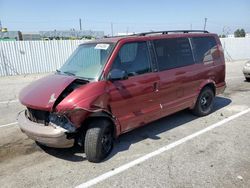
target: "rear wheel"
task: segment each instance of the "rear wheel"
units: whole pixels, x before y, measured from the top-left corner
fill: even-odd
[[[214,97],[214,93],[211,87],[205,87],[200,93],[197,99],[194,109],[192,109],[192,113],[197,116],[205,116],[211,113],[213,109]]]
[[[90,122],[89,127],[88,131],[87,129],[85,140],[84,143],[85,152],[87,160],[91,162],[96,162],[94,163],[100,162],[108,156],[112,150],[113,146],[113,132],[112,125],[108,120],[102,119],[98,119]]]
[[[250,77],[246,77],[246,81],[249,82],[250,82]]]

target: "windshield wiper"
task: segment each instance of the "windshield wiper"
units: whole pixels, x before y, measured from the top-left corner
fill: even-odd
[[[88,81],[93,80],[92,78],[82,77],[83,76],[78,76],[79,79],[80,77],[80,79]]]
[[[62,72],[64,74],[66,74],[72,76],[76,76],[74,73],[66,71],[64,72],[60,71],[61,70],[57,70],[56,69],[57,73],[61,73]],[[85,77],[77,76],[79,78],[83,80],[84,80],[88,81],[93,79]]]
[[[64,72],[62,73],[64,73],[71,76],[75,76],[75,74],[71,72],[66,72],[68,71]]]

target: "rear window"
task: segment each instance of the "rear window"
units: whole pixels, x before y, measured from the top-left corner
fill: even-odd
[[[192,44],[196,61],[198,63],[202,63],[212,61],[217,58],[219,57],[217,55],[216,57],[216,52],[218,49],[217,50],[217,45],[216,41],[214,37],[193,37],[192,40]]]
[[[187,66],[195,63],[194,62],[194,61],[192,52],[188,38],[175,38],[173,39],[167,39],[155,40],[154,43],[159,69],[160,71],[165,70],[167,70],[179,67]]]

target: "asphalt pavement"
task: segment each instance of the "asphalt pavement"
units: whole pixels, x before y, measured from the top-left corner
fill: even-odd
[[[227,69],[226,74],[227,87],[224,94],[216,97],[214,112],[205,117],[198,118],[190,114],[188,110],[182,111],[154,122],[121,136],[116,142],[112,153],[104,162],[96,164],[88,162],[81,148],[75,147],[68,149],[55,149],[39,146],[34,141],[29,139],[21,132],[16,123],[17,113],[25,108],[17,100],[20,89],[35,80],[48,74],[5,77],[0,78],[0,178],[0,187],[74,187],[78,186],[109,187],[250,187],[250,125],[249,121],[250,115],[250,83],[246,82],[242,73],[242,68],[245,61],[226,62]]]

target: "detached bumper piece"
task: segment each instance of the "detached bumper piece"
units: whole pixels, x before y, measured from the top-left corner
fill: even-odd
[[[43,124],[34,122],[30,120],[26,117],[25,112],[21,112],[18,116],[18,121],[20,129],[30,138],[41,143],[42,144],[51,147],[61,148],[65,148],[72,147],[74,144],[74,139],[68,139],[66,133],[73,131],[66,130],[66,129],[55,124],[50,122],[46,126]]]

